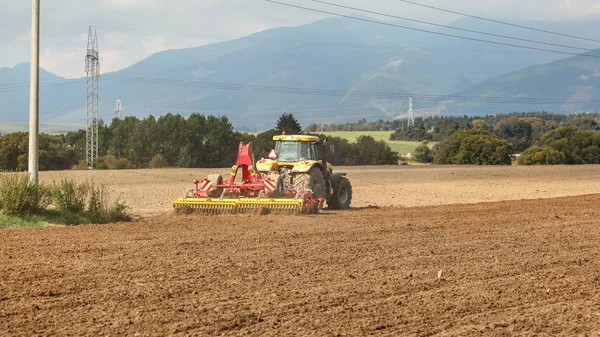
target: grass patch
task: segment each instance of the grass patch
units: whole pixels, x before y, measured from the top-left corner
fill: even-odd
[[[397,152],[401,155],[405,155],[409,153],[414,153],[415,148],[422,142],[400,141],[391,141],[390,136],[394,131],[335,131],[333,132],[326,132],[324,133],[330,136],[340,137],[346,139],[350,142],[355,142],[357,138],[363,135],[370,136],[377,140],[383,140],[389,145],[392,150]]]
[[[71,179],[64,179],[59,183],[54,183],[51,187],[43,184],[30,184],[29,175],[13,174],[0,176],[0,227],[39,227],[48,224],[76,225],[85,224],[101,224],[117,222],[127,222],[132,220],[127,211],[128,207],[118,199],[110,198],[105,186],[86,182],[79,184]]]
[[[29,215],[20,217],[14,216],[0,215],[0,228],[12,228],[16,227],[29,228],[33,228],[44,227],[50,225],[57,225],[74,226],[88,224],[93,224],[104,223],[102,222],[94,221],[94,218],[84,213],[74,213],[66,211],[62,211],[55,209],[49,209],[41,212],[37,215]],[[119,221],[128,221],[132,219],[127,217],[128,220],[116,220]]]
[[[11,216],[0,214],[0,228],[20,227],[27,228],[31,228],[42,227],[48,225],[41,216],[25,216],[23,217]]]
[[[91,224],[93,222],[91,218],[85,214],[68,212],[69,211],[50,210],[46,210],[38,217],[43,221],[50,224],[71,225]]]

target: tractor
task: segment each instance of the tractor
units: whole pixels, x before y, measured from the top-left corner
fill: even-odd
[[[299,190],[303,188],[302,184],[307,184],[307,188],[311,190],[315,197],[324,199],[330,209],[346,209],[350,207],[352,196],[352,186],[345,173],[333,173],[333,167],[328,159],[335,151],[335,145],[326,141],[321,142],[319,137],[306,135],[288,135],[284,134],[274,136],[275,146],[269,153],[268,158],[259,160],[256,164],[257,170],[276,182],[278,194],[282,195],[287,190]]]
[[[318,137],[303,135],[288,136],[284,133],[274,137],[275,147],[270,152],[267,158],[255,162],[251,143],[239,145],[236,162],[227,179],[217,173],[194,181],[195,187],[187,191],[184,197],[176,200],[173,205],[176,210],[193,211],[214,214],[232,214],[260,212],[268,212],[314,214],[319,213],[326,201],[329,209],[346,209],[350,207],[352,196],[352,187],[345,173],[333,173],[333,168],[326,158],[334,152],[334,144],[320,141]]]

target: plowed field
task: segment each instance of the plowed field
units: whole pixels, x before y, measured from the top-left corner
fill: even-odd
[[[127,197],[146,196],[132,209],[145,217],[138,223],[113,225],[0,230],[0,335],[131,335],[345,335],[600,335],[600,194],[553,198],[557,196],[598,193],[598,167],[581,168],[481,168],[369,169],[365,174],[350,169],[358,207],[349,211],[326,211],[316,216],[216,216],[182,215],[169,212],[168,200],[178,187],[159,192],[167,183],[185,185],[192,171],[180,170],[110,172],[110,189],[128,191]],[[53,179],[51,174],[43,173],[42,179]],[[77,178],[98,173],[82,172]],[[504,199],[537,199],[485,202]]]
[[[400,166],[380,167],[347,167],[335,168],[336,172],[347,172],[354,189],[353,207],[366,207],[370,205],[383,206],[402,206],[406,207],[509,200],[534,199],[600,193],[600,166],[583,166],[523,167],[516,166],[504,167]],[[135,214],[143,217],[161,214],[171,211],[173,200],[184,195],[187,190],[193,187],[193,180],[214,173],[229,174],[229,169],[166,169],[154,170],[41,172],[40,176],[43,181],[50,182],[68,176],[80,181],[93,179],[97,182],[106,184],[115,196],[119,196],[125,200]]]

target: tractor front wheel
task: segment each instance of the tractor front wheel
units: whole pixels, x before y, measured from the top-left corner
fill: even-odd
[[[338,185],[339,186],[334,186],[333,194],[327,203],[330,209],[346,209],[350,208],[352,197],[352,187],[350,182],[346,177],[342,177]]]

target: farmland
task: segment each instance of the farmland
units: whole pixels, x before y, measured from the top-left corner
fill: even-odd
[[[239,215],[211,216],[174,214],[169,203],[191,186],[191,180],[216,170],[163,169],[159,170],[44,172],[40,176],[45,183],[68,176],[80,181],[92,178],[122,197],[140,219],[136,223],[95,226],[0,229],[0,335],[272,335],[435,335],[592,335],[600,333],[600,258],[597,247],[600,236],[598,204],[600,200],[600,166],[512,167],[366,167],[344,168],[354,186],[354,209],[347,211],[324,211],[318,216]]]
[[[394,141],[390,140],[390,135],[393,131],[338,131],[334,132],[326,132],[327,135],[332,136],[340,137],[348,140],[353,143],[359,137],[365,135],[373,137],[376,140],[381,140],[385,141],[389,145],[392,150],[397,152],[402,155],[405,155],[409,153],[414,153],[415,148],[420,144],[420,142],[402,141]]]

